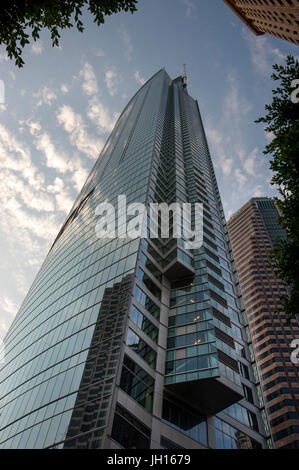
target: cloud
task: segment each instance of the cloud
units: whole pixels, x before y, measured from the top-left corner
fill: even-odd
[[[232,164],[233,162],[232,158],[228,154],[228,150],[229,148],[227,144],[227,137],[224,137],[220,129],[220,127],[217,129],[208,125],[206,127],[206,134],[209,141],[213,149],[216,156],[215,162],[215,166],[217,166],[221,168],[224,175],[227,176],[231,173]]]
[[[73,204],[73,199],[65,189],[65,185],[63,180],[61,178],[57,177],[56,177],[53,183],[53,184],[47,186],[47,191],[55,196],[55,200],[57,207],[58,210],[68,213],[70,210]],[[77,190],[81,189],[83,183],[82,183],[79,189]]]
[[[19,263],[19,257],[25,257],[22,261],[25,265],[39,265],[41,261],[42,246],[46,246],[57,231],[59,217],[55,209],[53,197],[46,191],[44,185],[45,179],[43,174],[32,164],[31,155],[24,142],[19,142],[4,126],[0,125],[0,180],[5,190],[0,193],[0,207],[1,213],[0,226],[3,234],[6,246],[2,259],[8,252],[15,262]],[[35,236],[43,240],[44,245],[37,241]],[[17,274],[17,268],[15,268],[13,275]]]
[[[108,109],[100,102],[98,98],[94,96],[91,100],[89,100],[87,111],[87,115],[90,120],[96,124],[99,133],[102,134],[107,133],[112,131],[116,121],[119,116],[119,113],[115,113],[111,115]]]
[[[81,115],[74,112],[74,111],[71,107],[67,105],[62,105],[58,110],[56,114],[57,120],[59,124],[63,126],[64,130],[69,134],[69,138],[72,145],[74,145],[77,149],[88,157],[93,159],[97,158],[104,144],[102,140],[93,137],[87,133],[85,124]]]
[[[36,104],[38,107],[42,105],[42,104],[46,104],[49,106],[51,106],[53,99],[54,101],[57,97],[54,91],[49,88],[46,85],[37,92],[32,94],[34,98],[39,98],[38,102]]]
[[[71,159],[62,149],[57,150],[48,133],[42,132],[37,137],[34,142],[37,149],[45,155],[45,165],[49,168],[55,169],[57,173],[68,174],[65,181],[71,181],[77,191],[80,191],[88,175],[87,171],[84,167],[79,157],[73,154]],[[62,180],[60,178],[56,178],[53,185],[48,185],[48,190],[55,195],[55,197],[59,210],[68,211],[72,204],[72,200],[67,192],[64,191],[61,184]],[[36,123],[30,122],[28,124],[30,131],[34,128],[34,135],[36,135],[36,129],[41,130],[41,126],[36,126]]]
[[[55,168],[58,172],[63,173],[67,172],[68,170],[72,170],[72,166],[69,163],[69,157],[68,157],[60,151],[58,152],[55,147],[48,133],[43,133],[37,137],[35,141],[35,145],[38,150],[43,153],[46,159],[45,163],[48,168]]]
[[[246,144],[241,133],[241,126],[245,118],[252,109],[252,105],[241,95],[237,78],[236,73],[233,71],[228,74],[226,81],[229,86],[228,91],[223,99],[222,110],[217,123],[211,123],[209,118],[206,128],[207,137],[213,151],[213,162],[216,168],[221,168],[222,172],[225,177],[231,175],[233,167],[241,162],[246,172],[252,174],[254,167],[257,151],[257,147],[250,153],[247,151]],[[244,180],[241,173],[238,170],[236,174],[238,181]]]
[[[244,164],[244,168],[249,175],[255,176],[256,174],[255,170],[255,166],[257,162],[258,158],[258,149],[259,148],[255,147],[245,160]]]
[[[41,40],[37,40],[39,41],[34,42],[31,47],[31,53],[35,55],[39,55],[42,54],[43,50],[44,49],[42,44],[43,44]]]
[[[1,296],[1,303],[2,309],[5,311],[1,314],[0,321],[0,340],[4,339],[4,337],[14,317],[17,312],[18,306],[11,298],[6,295],[2,295],[4,296]],[[1,353],[1,342],[0,344],[0,365],[1,363],[1,358],[4,359],[5,361],[5,354],[3,358],[3,356]]]
[[[103,57],[105,56],[105,52],[104,51],[100,49],[95,49],[97,50],[93,50],[93,54],[98,57]]]
[[[35,135],[41,131],[41,124],[37,121],[33,121],[29,119],[30,120],[25,121],[25,124],[26,123],[29,128],[30,133],[31,135]],[[20,124],[23,124],[24,122],[24,121],[19,121]]]
[[[196,11],[197,7],[195,3],[190,0],[183,0],[183,2],[186,7],[186,17],[187,19],[191,19],[193,13]]]
[[[0,62],[10,61],[8,60],[10,60],[6,52],[0,52]]]
[[[66,84],[62,84],[60,88],[62,93],[65,94],[69,92],[69,89],[67,85]]]
[[[9,171],[2,170],[0,174],[0,180],[5,187],[7,192],[12,196],[16,195],[25,205],[27,207],[34,210],[39,212],[43,211],[47,212],[51,212],[55,209],[52,198],[49,198],[47,194],[41,190],[38,192],[32,188],[26,183],[17,175]]]
[[[265,77],[271,76],[272,70],[272,64],[276,62],[280,63],[284,61],[285,56],[277,47],[273,47],[268,37],[264,36],[255,36],[244,27],[242,29],[243,36],[247,43],[249,48],[252,63],[255,71],[259,74]]]
[[[253,188],[252,193],[252,197],[261,197],[265,195],[263,189],[261,185],[257,185]]]
[[[275,134],[272,132],[270,132],[264,131],[265,137],[268,143],[269,142],[273,142],[271,141],[275,138]]]
[[[90,96],[97,93],[98,91],[98,86],[95,74],[93,70],[93,68],[90,64],[86,62],[80,72],[80,76],[83,77],[82,90],[89,96]]]
[[[139,85],[143,85],[146,81],[140,74],[140,73],[137,69],[134,74],[134,77],[137,82]]]
[[[108,91],[111,96],[113,96],[116,94],[117,90],[117,85],[118,77],[116,72],[112,69],[105,71],[105,81]]]
[[[73,154],[71,159],[53,142],[50,135],[42,130],[40,122],[35,119],[17,122],[31,134],[36,148],[45,158],[40,160],[40,168],[35,166],[29,149],[24,141],[20,141],[13,133],[0,124],[0,184],[5,190],[0,193],[0,199],[1,261],[0,270],[2,277],[2,285],[5,295],[1,297],[0,328],[0,339],[4,336],[13,319],[15,314],[47,252],[56,236],[66,214],[71,209],[74,200],[73,189],[79,191],[88,175],[88,171],[83,165],[78,155]],[[43,173],[42,165],[52,169],[52,173]],[[63,178],[58,177],[57,173],[63,174]],[[55,171],[57,175],[51,175]]]
[[[241,187],[244,185],[247,180],[247,178],[245,174],[238,168],[234,170],[234,176],[240,188]]]
[[[236,75],[232,72],[227,75],[227,81],[230,86],[230,90],[225,97],[224,102],[224,117],[229,120],[234,119],[236,123],[240,121],[241,118],[247,114],[252,110],[252,106],[244,97],[240,96]]]
[[[30,151],[23,142],[21,143],[2,125],[0,123],[0,153],[1,157],[0,162],[0,169],[6,169],[19,172],[25,180],[27,180],[30,185],[39,190],[42,186],[44,179],[35,166],[32,164]]]
[[[128,62],[130,62],[132,59],[133,48],[130,36],[128,32],[123,25],[122,25],[118,32],[119,32],[120,36],[124,46],[125,52],[125,57]]]

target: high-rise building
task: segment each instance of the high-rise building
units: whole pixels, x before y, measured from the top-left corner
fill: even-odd
[[[280,302],[280,297],[288,295],[287,286],[275,276],[269,265],[269,255],[276,238],[285,239],[286,235],[278,221],[279,213],[274,200],[267,197],[253,198],[231,217],[228,223],[228,230],[232,246],[233,254],[238,273],[250,331],[252,339],[252,346],[255,357],[263,395],[274,442],[275,448],[299,448],[299,365],[292,361],[291,355],[294,350],[291,346],[292,341],[299,338],[299,323],[295,318],[288,322],[285,314],[277,313]]]
[[[297,45],[299,45],[299,0],[294,0],[224,0],[225,2],[253,33],[257,35],[268,33]]]
[[[0,448],[229,448],[267,448],[267,424],[260,413],[253,372],[229,251],[225,221],[219,193],[197,102],[187,93],[185,73],[173,81],[162,68],[133,96],[119,118],[84,186],[52,246],[5,339],[5,363],[0,372]],[[99,237],[97,207],[105,201],[117,206],[120,195],[126,195],[127,203],[203,203],[203,246],[190,250],[182,238],[136,238],[122,237],[125,221],[119,223],[118,237]],[[105,225],[113,232],[113,218]],[[123,218],[119,209],[116,217]]]

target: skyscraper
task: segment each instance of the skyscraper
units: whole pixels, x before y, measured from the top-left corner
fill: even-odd
[[[261,417],[242,314],[229,253],[224,215],[197,102],[187,93],[185,73],[173,81],[163,68],[139,89],[123,111],[75,203],[54,242],[5,339],[6,362],[0,372],[0,448],[7,448],[245,448],[267,447],[265,425]],[[116,207],[120,195],[126,195],[127,203],[203,203],[203,247],[189,251],[183,239],[161,238],[97,237],[98,205],[106,201]],[[190,216],[194,224],[194,211]]]
[[[280,296],[287,295],[287,286],[281,281],[275,277],[269,266],[268,256],[276,237],[284,239],[286,235],[278,221],[278,210],[273,200],[265,197],[253,198],[231,217],[228,223],[228,229],[232,245],[234,259],[238,272],[252,339],[252,344],[255,355],[265,401],[274,442],[275,448],[299,448],[299,367],[291,361],[291,354],[293,350],[291,346],[292,340],[299,337],[299,325],[296,319],[287,324],[286,315],[276,313],[280,300]]]
[[[268,33],[297,45],[299,45],[299,4],[298,0],[253,0],[224,0],[225,2],[253,33],[257,35]]]

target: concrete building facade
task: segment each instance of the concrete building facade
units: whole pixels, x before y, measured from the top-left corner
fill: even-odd
[[[281,239],[285,238],[285,234],[281,226],[277,221],[279,214],[274,200],[267,198],[253,198],[232,216],[228,222],[228,227],[235,263],[239,276],[242,295],[246,310],[252,343],[251,347],[256,358],[257,371],[260,379],[260,392],[263,396],[275,447],[280,448],[299,448],[299,367],[291,359],[292,349],[291,344],[294,339],[299,339],[299,322],[293,318],[289,324],[285,315],[277,312],[280,302],[280,297],[288,295],[288,290],[286,285],[274,275],[269,265],[269,254],[277,237]]]
[[[299,0],[224,0],[225,2],[253,33],[257,35],[268,33],[299,46]]]

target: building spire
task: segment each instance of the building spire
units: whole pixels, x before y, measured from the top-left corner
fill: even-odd
[[[183,70],[181,78],[182,78],[183,87],[185,88],[187,85],[187,81],[186,68],[186,64],[183,64]]]

